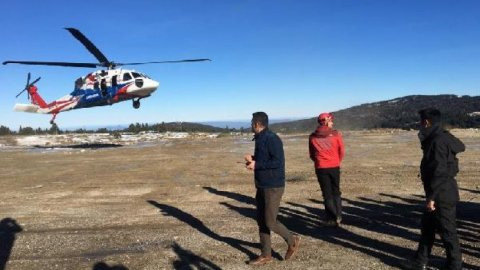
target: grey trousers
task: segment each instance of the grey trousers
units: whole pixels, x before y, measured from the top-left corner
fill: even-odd
[[[280,202],[284,192],[284,187],[279,188],[257,188],[256,196],[257,210],[257,223],[259,228],[260,240],[262,255],[267,256],[271,256],[271,241],[270,232],[272,231],[280,235],[287,243],[289,245],[293,244],[293,236],[284,225],[277,220],[277,216],[279,211]]]

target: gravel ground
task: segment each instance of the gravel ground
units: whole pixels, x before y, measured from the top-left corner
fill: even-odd
[[[253,176],[241,163],[243,155],[254,150],[250,135],[236,136],[168,138],[147,145],[93,148],[34,148],[20,144],[11,145],[17,138],[0,138],[0,182],[3,189],[0,204],[0,269],[252,269],[245,262],[259,253],[258,236],[255,217]],[[277,234],[272,236],[275,262],[256,268],[267,269],[397,269],[399,261],[412,255],[419,237],[419,220],[423,205],[422,187],[417,176],[421,153],[415,132],[395,130],[344,131],[347,154],[342,167],[342,189],[344,200],[344,222],[340,228],[325,228],[320,223],[324,214],[321,195],[308,154],[307,135],[282,135],[286,154],[287,172],[287,185],[280,212],[280,219],[288,228],[301,237],[300,249],[292,261],[282,261],[287,246]],[[458,179],[462,201],[458,208],[458,227],[466,269],[480,269],[480,188],[478,180],[480,169],[480,132],[476,130],[452,130],[467,146],[467,151],[459,155],[461,170]],[[434,247],[431,270],[440,267],[446,258],[439,240]]]

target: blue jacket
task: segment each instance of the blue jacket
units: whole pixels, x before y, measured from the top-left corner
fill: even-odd
[[[255,184],[257,188],[270,188],[285,187],[285,161],[282,141],[276,134],[265,128],[263,131],[254,136],[255,144],[254,158],[255,162],[255,171],[254,169]]]

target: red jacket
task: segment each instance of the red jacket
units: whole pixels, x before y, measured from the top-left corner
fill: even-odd
[[[345,151],[342,137],[341,133],[336,130],[330,128],[326,126],[320,126],[309,136],[309,147],[310,157],[314,162],[315,168],[331,168],[340,167],[340,164],[344,156]]]

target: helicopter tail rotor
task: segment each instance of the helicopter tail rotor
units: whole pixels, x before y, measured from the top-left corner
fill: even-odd
[[[32,82],[30,84],[31,75],[32,74],[28,73],[27,78],[27,82],[25,88],[19,92],[16,96],[17,99],[23,92],[29,89],[29,87],[33,86],[36,83],[42,78],[40,77],[39,77]],[[30,98],[30,93],[27,91],[28,95],[29,100]]]

